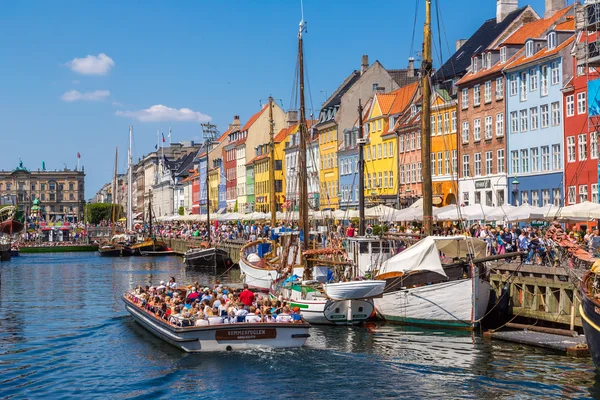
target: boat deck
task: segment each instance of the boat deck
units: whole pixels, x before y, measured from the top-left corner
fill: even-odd
[[[587,355],[589,352],[585,336],[581,335],[572,337],[547,333],[521,330],[511,331],[487,332],[483,336],[494,339],[552,350],[572,355]]]

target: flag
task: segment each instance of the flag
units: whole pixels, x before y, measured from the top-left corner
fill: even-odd
[[[159,149],[158,148],[158,144],[155,145],[155,150]]]
[[[168,138],[171,138],[171,132],[172,134],[171,130],[172,129],[169,129]]]
[[[80,152],[77,152],[77,157],[78,159],[81,158]]]
[[[165,139],[164,134],[165,133],[161,132],[162,138],[162,142],[165,143]]]
[[[163,155],[163,157],[165,168],[168,162],[166,155]]]

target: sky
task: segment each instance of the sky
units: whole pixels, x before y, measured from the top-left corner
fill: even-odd
[[[154,150],[157,140],[157,130],[167,135],[170,127],[173,141],[202,140],[201,122],[213,122],[222,133],[235,115],[240,115],[243,124],[271,94],[286,109],[295,104],[292,98],[297,52],[297,34],[301,13],[300,0],[126,1],[9,1],[0,2],[0,124],[3,155],[0,159],[0,169],[11,170],[17,166],[20,158],[31,171],[40,168],[44,160],[48,170],[76,167],[78,151],[86,173],[86,198],[91,198],[102,185],[112,179],[115,149],[119,146],[119,172],[126,171],[129,124],[134,125],[133,161]],[[308,30],[304,37],[307,80],[307,106],[317,114],[321,104],[354,69],[360,69],[361,55],[368,54],[371,63],[378,59],[388,69],[406,68],[410,55],[418,59],[423,37],[424,0],[304,0],[304,16]],[[467,38],[487,19],[495,17],[496,0],[439,0],[441,36],[434,19],[434,43],[443,42],[441,55],[437,44],[434,50],[435,66],[450,55],[457,39]],[[539,14],[543,14],[545,0],[533,0],[529,3]],[[419,8],[413,42],[415,8]]]

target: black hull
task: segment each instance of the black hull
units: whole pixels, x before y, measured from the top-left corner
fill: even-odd
[[[133,254],[133,250],[127,247],[125,248],[117,248],[113,249],[99,250],[99,252],[100,256],[107,257],[115,257],[128,256],[132,256]]]
[[[185,258],[185,262],[188,267],[222,268],[229,268],[232,264],[231,260],[227,252],[223,250],[214,248],[209,248],[207,249],[196,250],[190,253],[186,253]]]
[[[600,304],[595,303],[584,290],[581,291],[582,297],[582,303],[580,311],[581,313],[583,329],[587,341],[590,354],[597,369],[600,369]]]
[[[163,252],[168,251],[167,247],[158,244],[156,245],[148,245],[132,249],[132,254],[136,256],[141,256],[146,255],[143,253],[148,253]]]

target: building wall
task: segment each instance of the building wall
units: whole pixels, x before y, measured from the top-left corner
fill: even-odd
[[[338,197],[339,189],[338,176],[339,178],[337,153],[338,149],[338,127],[330,122],[329,126],[319,129],[319,143],[320,165],[320,209],[336,209],[340,206]]]
[[[358,159],[358,149],[355,147],[348,147],[339,153],[339,161],[340,165],[339,172],[340,173],[339,182],[341,195],[340,204],[340,209],[354,209],[358,207],[358,192],[359,182]]]
[[[398,172],[399,180],[399,195],[401,207],[409,205],[422,196],[422,171],[421,148],[421,130],[419,125],[413,124],[407,126],[401,127],[398,132],[398,162],[399,168]]]
[[[247,203],[245,211],[252,212],[256,210],[256,190],[255,173],[255,169],[253,164],[246,166],[246,194]]]
[[[244,143],[236,146],[236,168],[237,190],[236,188],[237,196],[238,212],[245,213],[247,210],[247,204],[246,189],[247,185],[246,176],[246,168],[247,160],[246,162],[247,145]]]
[[[235,146],[235,144],[231,144],[224,147],[223,152],[223,161],[225,177],[226,197],[227,208],[229,211],[233,211],[237,198],[237,184]]]

